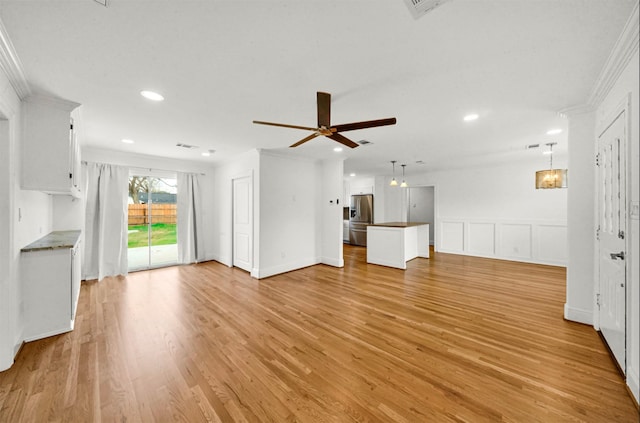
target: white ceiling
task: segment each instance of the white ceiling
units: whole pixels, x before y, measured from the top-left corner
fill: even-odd
[[[533,154],[546,164],[540,150],[524,150],[526,144],[558,141],[557,150],[566,152],[566,121],[556,112],[585,102],[636,0],[452,0],[414,21],[403,0],[161,1],[108,0],[108,8],[90,0],[0,1],[0,16],[13,43],[32,89],[82,103],[83,145],[159,156],[220,163],[252,148],[280,149],[291,153],[321,157],[345,156],[345,173],[371,174],[390,173],[390,160],[408,164],[406,173],[504,160],[530,160]],[[256,125],[251,120],[263,120],[308,126],[316,125],[316,90],[333,93],[332,120],[334,124],[396,116],[397,125],[343,133],[355,141],[365,139],[374,143],[337,154],[331,150],[339,144],[321,136],[293,150],[286,147],[309,134],[305,131]],[[145,88],[163,93],[166,101],[154,104],[138,95]],[[462,122],[464,114],[476,111],[481,118],[471,123]],[[179,142],[200,146],[199,150],[184,150],[174,146]],[[545,135],[550,128],[565,129],[559,137]],[[212,148],[217,152],[207,159],[199,153]],[[122,144],[123,137],[135,140],[134,144]]]

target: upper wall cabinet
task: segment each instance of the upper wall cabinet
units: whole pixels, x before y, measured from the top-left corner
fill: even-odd
[[[71,113],[80,104],[58,98],[39,96],[31,96],[23,102],[22,183],[22,189],[35,190],[53,194],[63,194],[72,195],[76,197],[80,197],[80,157],[78,143]]]

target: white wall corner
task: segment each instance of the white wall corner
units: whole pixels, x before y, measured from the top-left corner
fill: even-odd
[[[590,105],[596,106],[602,103],[617,81],[631,59],[638,50],[639,46],[639,4],[637,1],[619,37],[591,91],[588,101]]]
[[[322,257],[320,263],[340,268],[344,267],[344,261],[342,258],[338,259],[330,257]]]
[[[570,307],[566,302],[564,308],[564,318],[567,320],[580,323],[589,325],[593,325],[593,315],[592,311],[588,310],[584,310]]]
[[[8,34],[7,30],[0,19],[0,67],[4,72],[19,98],[23,100],[31,95],[31,90],[23,70],[22,65]]]

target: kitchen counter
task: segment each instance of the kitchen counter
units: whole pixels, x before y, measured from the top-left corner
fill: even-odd
[[[417,257],[429,258],[429,223],[386,222],[386,223],[371,224],[367,226],[367,263],[382,265],[402,269],[406,269],[406,262]]]
[[[389,227],[396,228],[404,228],[418,226],[425,225],[428,223],[416,222],[385,222],[384,223],[380,223],[370,224],[367,226]]]
[[[81,230],[70,230],[66,231],[54,231],[43,237],[26,246],[21,249],[22,252],[30,252],[34,251],[73,248],[77,243],[81,234]]]

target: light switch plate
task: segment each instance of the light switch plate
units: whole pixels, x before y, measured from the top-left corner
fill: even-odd
[[[630,217],[633,219],[638,220],[640,217],[640,202],[636,201],[631,201],[630,204]]]

